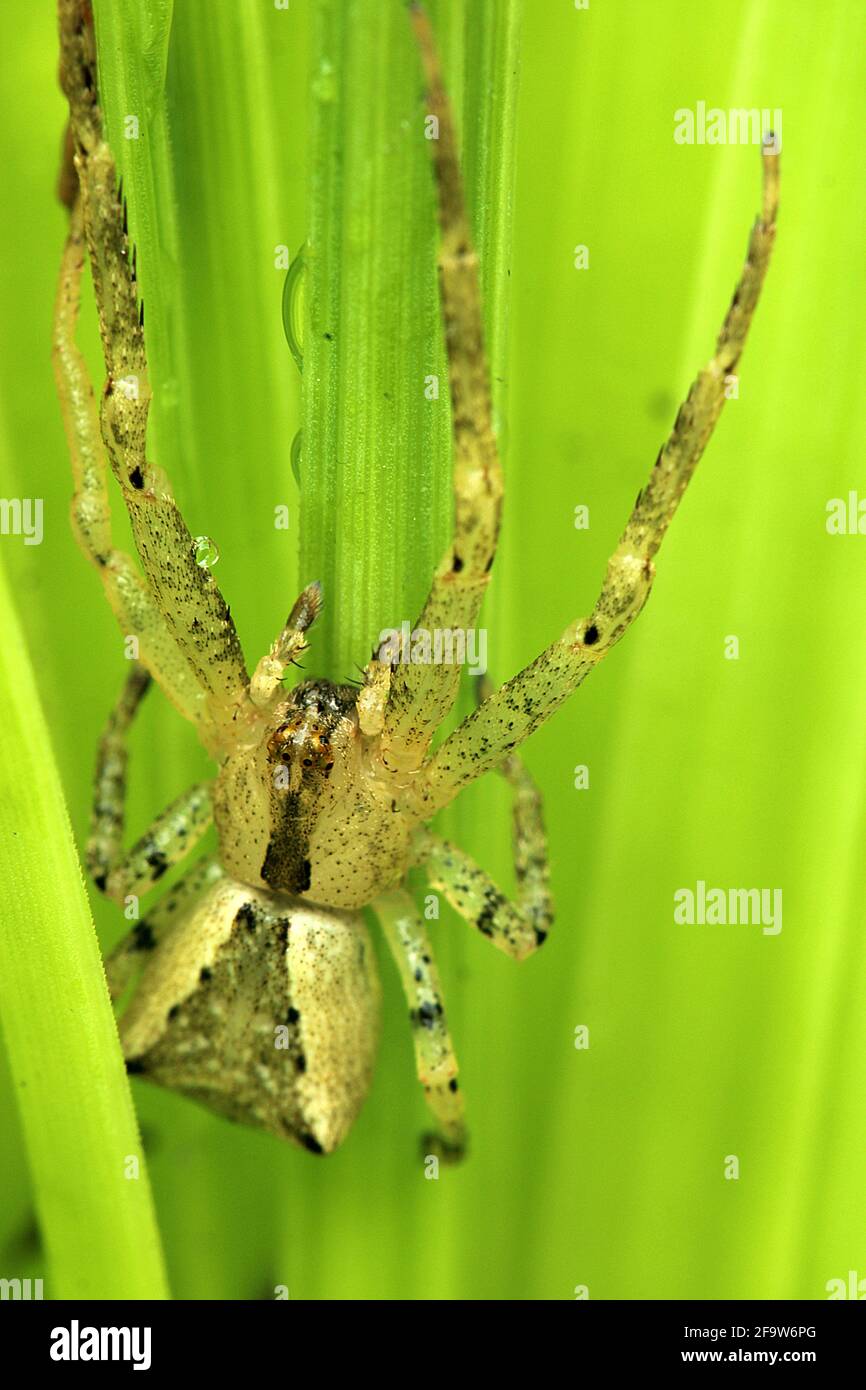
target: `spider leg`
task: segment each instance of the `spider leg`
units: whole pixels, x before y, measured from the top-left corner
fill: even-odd
[[[542,846],[544,883],[521,880],[518,869],[518,900],[513,904],[485,871],[464,850],[423,829],[415,838],[415,862],[425,867],[431,885],[441,891],[454,909],[499,949],[516,960],[522,960],[535,951],[545,940],[552,921],[552,904],[547,886],[547,860]]]
[[[55,309],[53,337],[53,363],[73,469],[74,493],[72,508],[73,529],[81,549],[98,571],[108,600],[123,633],[138,638],[140,659],[178,710],[193,722],[203,713],[203,693],[171,635],[151,593],[129,557],[113,547],[104,450],[100,436],[94,395],[87,368],[75,338],[80,300],[80,283],[84,260],[83,215],[79,198],[73,207],[69,233],[63,256]]]
[[[210,571],[197,562],[197,547],[172,497],[166,480],[148,463],[145,452],[147,419],[150,399],[143,327],[134,269],[134,254],[127,235],[125,206],[119,193],[115,162],[105,138],[96,87],[96,54],[90,7],[84,0],[60,0],[61,81],[70,106],[70,123],[107,375],[100,415],[102,436],[130,518],[134,540],[153,597],[174,639],[205,694],[208,713],[217,725],[229,722],[248,684],[242,651],[229,611]]]
[[[104,889],[106,895],[121,903],[128,895],[145,893],[165,872],[189,853],[211,824],[213,813],[211,784],[199,782],[187,789],[159,814],[144,834],[125,855],[111,866]]]
[[[197,784],[187,790],[157,817],[148,830],[125,855],[122,850],[128,759],[127,738],[131,724],[149,684],[149,676],[140,665],[134,664],[106,724],[98,748],[90,835],[86,855],[88,870],[97,888],[122,905],[127,895],[144,893],[174,864],[184,857],[200,839],[213,819],[210,784]]]
[[[392,670],[389,663],[378,661],[375,655],[363,670],[364,682],[357,701],[357,706],[360,728],[366,736],[379,736],[384,726],[392,679]]]
[[[148,958],[166,932],[194,900],[201,896],[208,887],[223,876],[223,871],[215,857],[207,856],[201,860],[154,905],[143,919],[139,920],[120,940],[106,958],[104,965],[111,998],[115,1000],[124,992],[137,969]]]
[[[419,788],[425,819],[453,799],[460,789],[496,765],[547,720],[625,633],[647,601],[655,571],[653,561],[725,403],[727,379],[739,361],[768,267],[775,236],[778,195],[778,156],[768,142],[763,149],[763,196],[761,212],[752,229],[747,256],[712,358],[694,381],[644,488],[640,493],[616,550],[609,561],[601,592],[589,617],[575,622],[533,662],[482,703],[437,750],[425,768],[425,783]]]
[[[131,725],[150,683],[150,676],[142,665],[133,663],[117,701],[107,720],[98,744],[90,832],[86,852],[88,872],[101,892],[105,891],[108,875],[113,865],[121,858],[124,827],[128,757],[127,738]]]
[[[555,916],[549,886],[549,868],[541,792],[519,755],[512,753],[496,769],[509,781],[513,792],[512,837],[516,884],[516,902],[512,903],[490,878],[465,852],[423,828],[417,832],[414,840],[415,862],[424,865],[431,884],[442,892],[453,908],[471,925],[488,937],[496,947],[520,961],[544,943]],[[488,686],[486,680],[478,683],[480,693]]]
[[[492,423],[489,374],[485,352],[477,254],[471,242],[451,110],[445,92],[429,19],[417,5],[410,8],[425,71],[429,111],[438,119],[438,138],[431,142],[437,190],[441,236],[437,267],[448,360],[454,451],[454,536],[433,578],[432,587],[415,627],[431,633],[466,634],[473,626],[489,581],[499,532],[503,487],[500,463]],[[417,770],[423,760],[433,734],[452,707],[458,691],[461,667],[460,662],[400,663],[393,673],[381,744],[385,765],[393,769]]]
[[[458,1067],[446,1022],[438,974],[427,933],[410,896],[405,890],[398,889],[382,895],[373,904],[398,969],[409,1006],[418,1077],[424,1089],[426,1102],[436,1119],[440,1132],[438,1136],[425,1136],[425,1145],[435,1144],[440,1157],[455,1160],[464,1154],[466,1143],[463,1100],[457,1077]]]

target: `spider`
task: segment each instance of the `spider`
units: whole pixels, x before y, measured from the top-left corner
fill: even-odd
[[[779,158],[769,137],[762,151],[763,195],[740,278],[711,360],[695,379],[611,557],[595,607],[496,692],[484,687],[475,711],[433,750],[433,738],[455,702],[461,673],[458,665],[399,663],[377,648],[358,687],[305,678],[286,692],[283,677],[304,650],[321,602],[317,583],[303,590],[279,635],[249,677],[231,614],[163,478],[145,454],[149,397],[144,334],[125,210],[99,107],[94,33],[86,0],[60,0],[61,81],[70,106],[70,135],[61,193],[71,212],[57,299],[52,352],[74,473],[73,530],[96,569],[123,633],[137,636],[139,652],[100,740],[87,862],[96,887],[120,904],[145,892],[192,850],[213,820],[219,851],[196,862],[106,958],[108,986],[115,1001],[138,979],[118,1028],[128,1070],[319,1154],[332,1152],[349,1132],[370,1085],[378,1034],[379,985],[362,909],[372,907],[394,956],[407,998],[418,1075],[436,1124],[437,1153],[456,1158],[465,1148],[464,1103],[430,941],[405,883],[410,867],[423,866],[431,883],[468,923],[516,961],[528,957],[544,942],[554,918],[540,793],[515,750],[567,699],[628,629],[647,601],[654,575],[653,560],[722,409],[764,281],[775,238]],[[477,264],[465,211],[454,128],[429,21],[419,5],[409,7],[425,73],[427,109],[438,117],[438,139],[431,143],[440,229],[438,271],[449,371],[454,457],[454,532],[416,626],[426,632],[471,630],[487,587],[499,533],[503,486],[492,423]],[[214,781],[193,786],[163,811],[130,850],[122,848],[128,731],[151,680],[193,725],[218,768]],[[468,783],[496,768],[512,787],[516,894],[510,900],[460,848],[439,838],[427,825]],[[89,251],[107,375],[99,409],[75,338],[85,246]],[[142,572],[111,540],[106,455],[126,505]]]

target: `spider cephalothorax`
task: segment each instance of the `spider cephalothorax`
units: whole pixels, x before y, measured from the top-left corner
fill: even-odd
[[[418,820],[417,808],[406,797],[396,798],[379,754],[378,739],[362,732],[357,705],[358,690],[324,681],[305,681],[273,709],[271,720],[260,729],[257,741],[247,742],[228,754],[214,784],[214,816],[220,840],[220,861],[227,872],[243,882],[301,896],[319,904],[343,908],[360,908],[402,877],[409,862],[411,834]]]
[[[356,735],[358,727],[356,711],[357,692],[350,686],[341,686],[325,681],[304,681],[292,691],[276,727],[268,739],[267,749],[272,766],[282,765],[291,770],[287,784],[289,790],[294,791],[320,777],[329,778],[335,766],[335,749]]]
[[[370,1085],[377,1034],[379,988],[361,909],[371,906],[384,931],[406,993],[417,1066],[444,1152],[459,1153],[464,1143],[463,1102],[429,936],[405,883],[409,869],[422,865],[433,888],[494,945],[519,961],[545,941],[553,916],[540,794],[515,750],[584,680],[640,613],[653,583],[655,555],[724,404],[765,276],[775,235],[779,161],[774,140],[765,144],[763,202],[737,288],[710,361],[696,379],[627,522],[593,609],[495,692],[480,684],[480,705],[436,749],[432,740],[458,696],[460,667],[427,659],[391,663],[379,652],[367,665],[360,690],[307,679],[286,695],[283,685],[322,602],[317,583],[304,590],[274,644],[249,678],[232,616],[161,475],[146,458],[147,364],[127,222],[98,102],[95,46],[88,0],[60,0],[62,81],[69,100],[74,167],[61,181],[72,211],[56,309],[53,355],[75,479],[73,526],[126,635],[135,634],[140,652],[101,741],[88,862],[96,885],[127,907],[191,850],[213,820],[218,830],[219,852],[201,859],[128,934],[106,962],[113,997],[144,968],[119,1030],[129,1068],[315,1152],[330,1152],[347,1133]],[[417,4],[410,6],[427,79],[426,110],[435,115],[439,134],[432,142],[442,240],[438,268],[448,357],[454,452],[454,531],[416,626],[426,635],[473,631],[495,556],[503,488],[492,420],[477,261],[465,212],[454,130],[428,21]],[[194,727],[220,768],[214,782],[198,784],[176,799],[128,852],[122,846],[127,732],[151,676]],[[512,788],[516,893],[511,900],[465,852],[434,835],[425,824],[465,786],[492,768],[502,772]],[[92,387],[75,339],[85,239],[89,247],[108,380],[99,427]],[[105,456],[124,496],[143,573],[112,542]]]

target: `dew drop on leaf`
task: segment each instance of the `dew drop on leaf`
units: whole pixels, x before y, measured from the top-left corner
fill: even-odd
[[[291,448],[291,463],[292,471],[299,488],[301,487],[300,465],[301,461],[302,441],[302,430],[299,429],[294,437]]]
[[[196,562],[201,568],[210,569],[219,561],[219,549],[214,540],[206,536],[198,536],[194,540],[195,549],[194,553]]]
[[[287,272],[282,297],[282,314],[284,330],[288,344],[299,371],[303,372],[303,331],[305,271],[304,258],[305,249],[302,245]]]

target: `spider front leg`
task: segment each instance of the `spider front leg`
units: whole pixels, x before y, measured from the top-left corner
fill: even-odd
[[[165,478],[147,461],[145,449],[150,395],[141,308],[136,283],[134,250],[127,235],[126,209],[118,187],[117,168],[105,137],[96,81],[96,55],[91,8],[87,0],[60,0],[61,82],[69,102],[74,161],[91,264],[107,377],[100,416],[102,438],[126,505],[138,554],[156,607],[203,696],[208,743],[214,750],[244,697],[248,681],[239,640],[227,606],[208,568],[198,563],[197,546],[174,501]]]
[[[710,362],[696,378],[678,414],[670,436],[659,453],[647,484],[640,493],[617,548],[609,562],[602,590],[589,617],[573,623],[556,642],[476,709],[436,751],[424,770],[418,791],[425,820],[453,799],[460,789],[493,767],[548,719],[625,633],[646,603],[655,573],[653,561],[725,403],[728,382],[739,361],[767,271],[775,236],[778,201],[779,159],[769,139],[763,147],[763,208],[753,227],[742,272]]]
[[[62,260],[55,308],[53,338],[53,364],[73,470],[74,492],[72,507],[73,527],[79,546],[98,571],[107,598],[124,636],[138,639],[140,660],[176,707],[188,720],[197,721],[202,717],[204,694],[179,650],[152,595],[129,556],[113,547],[104,448],[100,434],[95,398],[87,368],[76,341],[85,246],[81,199],[77,197],[72,208],[70,228]]]
[[[191,850],[207,829],[212,819],[212,799],[210,784],[197,784],[187,790],[166,808],[134,846],[125,855],[121,848],[124,828],[128,757],[127,740],[130,727],[149,684],[149,678],[141,666],[133,665],[117,703],[108,720],[98,748],[91,827],[87,850],[88,869],[97,888],[121,905],[129,895],[140,896]]]
[[[502,474],[492,422],[489,375],[485,352],[477,253],[471,243],[453,122],[428,17],[416,4],[410,7],[426,76],[428,109],[438,119],[438,138],[431,140],[441,232],[438,274],[448,362],[454,453],[454,537],[434,576],[433,584],[415,629],[430,633],[466,634],[474,625],[488,584],[499,532],[503,489]],[[391,770],[415,771],[424,760],[431,738],[457,699],[461,668],[459,662],[434,663],[402,663],[393,670],[380,744],[384,761]]]
[[[409,1006],[418,1077],[424,1089],[426,1101],[436,1119],[440,1134],[423,1138],[425,1147],[434,1147],[439,1156],[450,1161],[463,1157],[466,1145],[463,1099],[459,1088],[457,1063],[445,1018],[441,988],[429,938],[410,895],[405,890],[395,890],[379,897],[373,905],[398,969]]]

